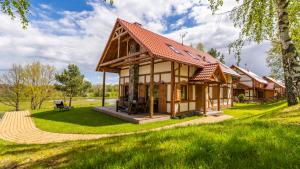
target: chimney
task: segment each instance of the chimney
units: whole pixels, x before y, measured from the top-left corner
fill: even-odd
[[[202,59],[204,60],[202,61],[206,61],[206,59],[204,55]]]
[[[137,22],[132,23],[137,26],[142,27],[142,24],[141,24]]]

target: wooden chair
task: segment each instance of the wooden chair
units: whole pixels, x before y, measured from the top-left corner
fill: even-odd
[[[125,98],[124,97],[120,97],[120,98],[121,99],[117,100],[116,105],[116,109],[117,113],[119,110],[124,111],[125,111],[127,107],[125,103]]]

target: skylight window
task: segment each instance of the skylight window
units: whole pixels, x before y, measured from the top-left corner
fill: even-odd
[[[194,58],[194,59],[199,60],[199,58],[195,56],[190,52],[189,51],[185,51],[187,54]]]
[[[168,47],[176,53],[179,54],[181,54],[176,48],[171,45],[167,44],[166,44]]]

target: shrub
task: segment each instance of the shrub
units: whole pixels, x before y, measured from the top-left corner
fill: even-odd
[[[245,95],[243,94],[239,94],[238,97],[240,103],[243,103],[245,100]]]

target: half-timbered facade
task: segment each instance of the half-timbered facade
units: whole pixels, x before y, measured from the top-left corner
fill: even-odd
[[[248,70],[247,70],[235,65],[231,66],[231,68],[237,72],[240,76],[238,83],[234,84],[233,95],[234,97],[238,97],[238,95],[243,94],[245,95],[245,99],[249,101],[263,100],[266,99],[272,99],[278,96],[283,96],[284,94],[284,86],[280,83],[275,80],[275,79],[265,76],[263,78]]]
[[[211,110],[220,110],[222,106],[227,107],[232,106],[232,90],[233,80],[240,75],[208,54],[193,48],[189,47],[145,29],[139,23],[130,23],[118,18],[99,62],[96,70],[102,72],[114,72],[119,74],[119,98],[125,99],[130,103],[136,103],[141,100],[151,117],[156,113],[167,113],[174,116],[184,113],[194,112],[205,113]],[[105,86],[105,77],[103,83]]]

